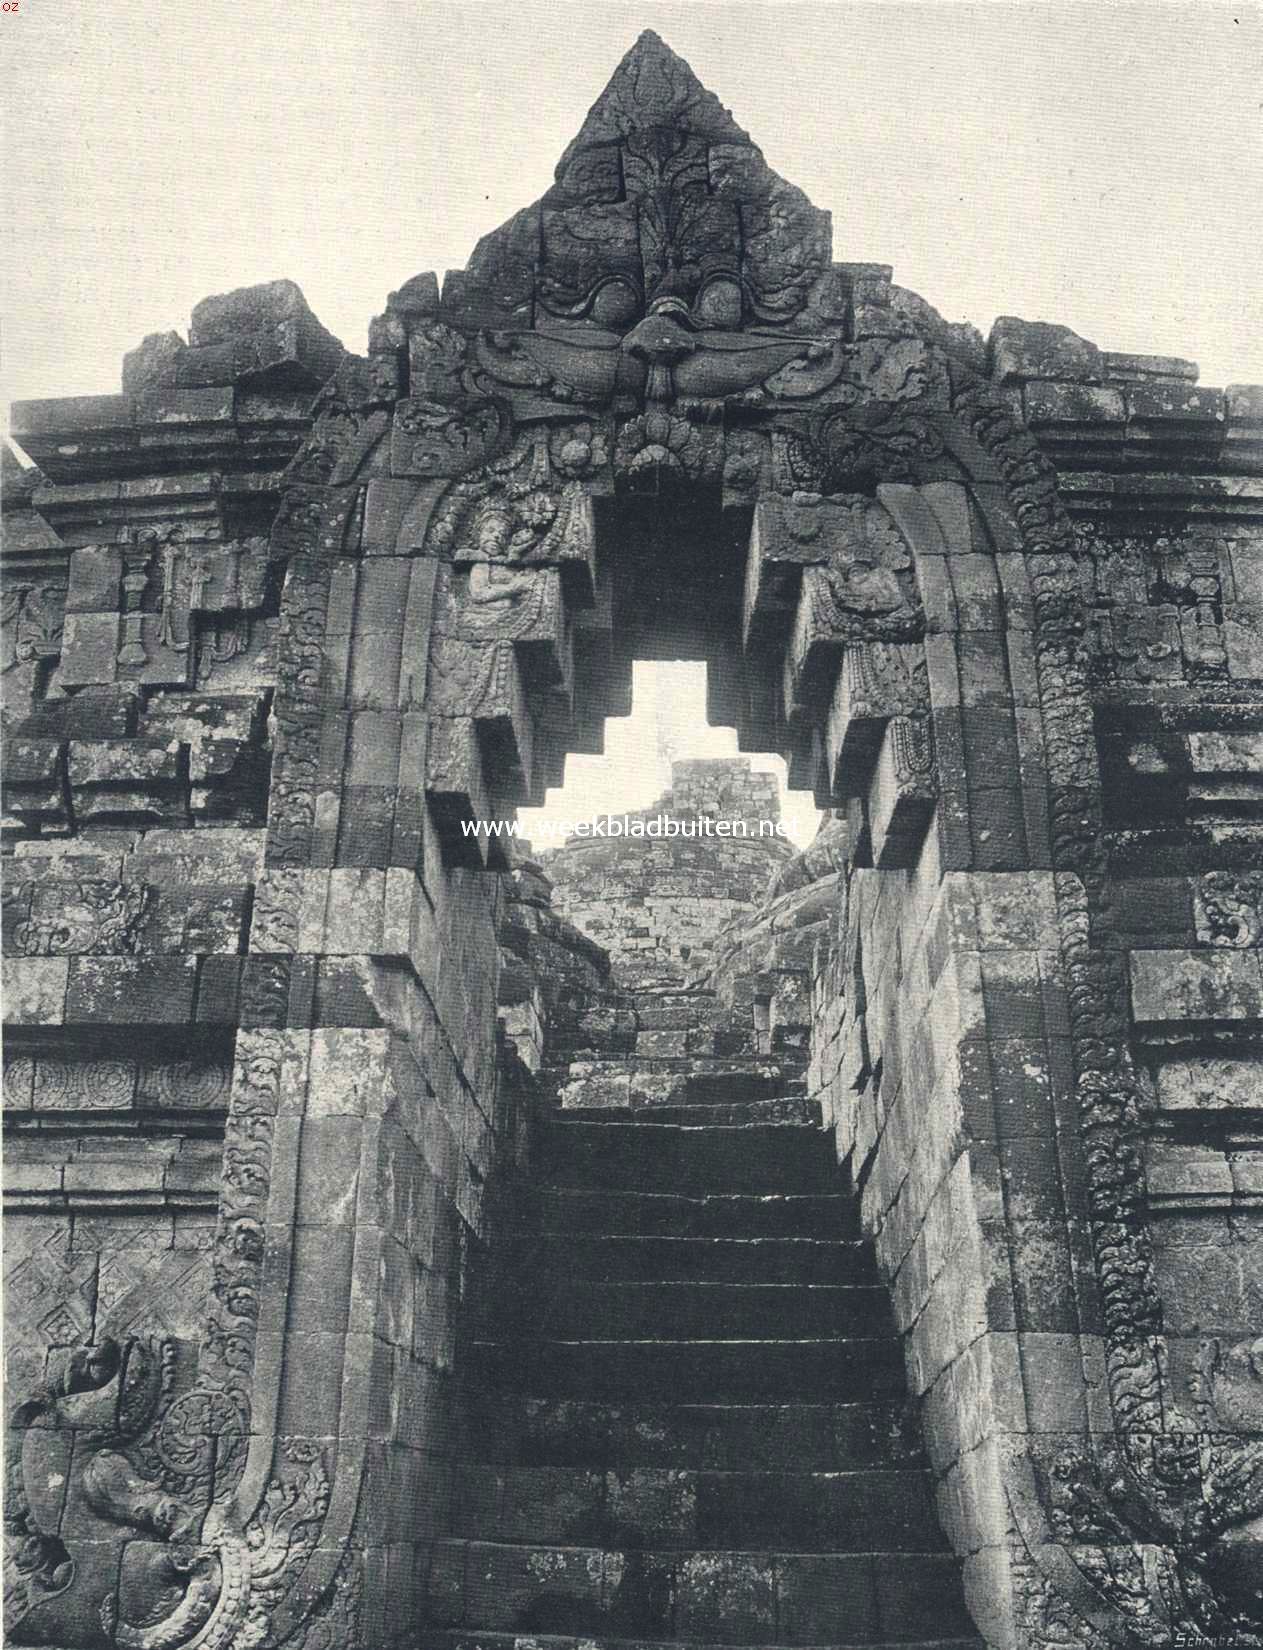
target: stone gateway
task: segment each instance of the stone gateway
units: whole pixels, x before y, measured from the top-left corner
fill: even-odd
[[[1263,1640],[1263,387],[1201,388],[1189,362],[1109,352],[1059,326],[1001,318],[986,342],[867,262],[834,262],[829,223],[656,36],[644,34],[617,69],[540,199],[479,243],[465,270],[404,280],[355,357],[329,335],[288,280],[213,297],[125,358],[121,394],[19,403],[4,498],[7,1635],[52,1650],[461,1650],[649,1644],[1112,1650]],[[512,818],[627,710],[634,659],[704,659],[711,721],[737,727],[743,750],[781,753],[830,819],[809,853],[661,862],[691,887],[674,919],[626,860],[568,847],[545,872],[469,822]]]

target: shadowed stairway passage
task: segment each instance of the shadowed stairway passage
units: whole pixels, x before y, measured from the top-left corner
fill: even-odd
[[[538,1127],[528,1184],[521,1185],[467,1359],[466,1460],[458,1467],[452,1535],[436,1547],[429,1584],[429,1650],[508,1650],[526,1634],[543,1647],[620,1644],[915,1646],[968,1650],[979,1644],[964,1609],[957,1564],[938,1529],[929,1475],[905,1411],[903,1359],[869,1244],[859,1239],[857,1209],[813,1108],[792,1078],[768,1097],[765,1064],[754,1082],[734,1070],[726,1096],[713,1085],[682,1085],[669,1102],[636,1110],[555,1109]]]

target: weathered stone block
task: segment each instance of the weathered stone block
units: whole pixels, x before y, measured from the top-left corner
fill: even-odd
[[[1127,415],[1127,406],[1123,393],[1116,389],[1091,386],[1085,383],[1047,382],[1036,381],[1027,384],[1022,395],[1028,421],[1034,430],[1043,425],[1113,425],[1123,423]]]
[[[1161,1109],[1176,1112],[1212,1112],[1239,1107],[1252,1108],[1258,1106],[1263,1098],[1263,1064],[1242,1054],[1237,1057],[1206,1056],[1163,1063],[1156,1073],[1158,1102]]]
[[[192,956],[126,959],[120,958],[74,958],[71,962],[66,995],[66,1017],[67,1023],[183,1025],[192,1021],[197,972],[196,958]]]
[[[7,741],[3,769],[3,790],[5,811],[30,824],[61,825],[69,820],[68,799],[65,782],[65,744],[54,740],[11,738]]]
[[[1141,422],[1157,422],[1169,420],[1206,425],[1223,425],[1226,409],[1224,393],[1220,390],[1201,388],[1186,384],[1151,383],[1135,385],[1126,391],[1129,418]]]
[[[1258,1020],[1263,1014],[1263,965],[1257,952],[1170,950],[1131,952],[1130,969],[1133,1012],[1140,1023]]]
[[[69,958],[6,958],[3,963],[4,997],[4,1011],[6,1022],[16,1025],[59,1025],[63,1020],[70,965]]]
[[[1012,317],[1001,317],[994,323],[988,342],[988,352],[992,375],[1000,384],[1027,379],[1057,379],[1099,384],[1104,376],[1104,363],[1098,347],[1077,335],[1068,328],[1047,323],[1028,322]]]

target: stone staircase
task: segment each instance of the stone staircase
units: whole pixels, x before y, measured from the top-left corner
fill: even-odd
[[[918,1646],[923,1650],[972,1650],[979,1644],[963,1606],[959,1572],[936,1523],[930,1479],[905,1411],[902,1357],[869,1245],[859,1239],[856,1207],[811,1105],[799,1094],[770,1094],[751,1057],[751,1082],[729,1085],[745,1098],[721,1100],[716,1083],[650,1084],[636,1108],[558,1106],[538,1127],[528,1185],[521,1189],[474,1335],[466,1344],[465,1460],[457,1472],[451,1533],[435,1549],[429,1581],[427,1650],[511,1650],[528,1639],[541,1650],[649,1650],[659,1645]]]

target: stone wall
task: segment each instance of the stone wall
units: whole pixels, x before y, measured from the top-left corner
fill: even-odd
[[[993,374],[1060,464],[1059,486],[1071,513],[1087,643],[1078,661],[1041,637],[1041,564],[1011,560],[983,495],[940,490],[932,508],[952,529],[918,571],[932,615],[926,644],[937,789],[927,835],[892,833],[891,823],[925,806],[915,775],[887,737],[850,806],[854,847],[833,934],[816,955],[811,1091],[821,1097],[856,1177],[904,1338],[910,1388],[921,1400],[945,1529],[964,1557],[969,1606],[990,1643],[1046,1643],[1077,1621],[1107,1622],[1129,1642],[1188,1618],[1252,1630],[1257,1498],[1233,1488],[1259,1455],[1258,1136],[1241,1120],[1259,1104],[1257,903],[1248,861],[1259,830],[1256,660],[1236,618],[1263,553],[1253,479],[1163,471],[1215,451],[1224,467],[1258,468],[1244,429],[1225,447],[1223,423],[1256,404],[1255,391],[1196,391],[1186,363],[1108,356],[1062,329],[998,322],[990,347]],[[1215,1508],[1198,1543],[1154,1543],[1154,1507],[1182,1494]],[[1200,1434],[1215,1440],[1199,1463],[1157,1470],[1156,1458]],[[1120,1517],[1108,1479],[1119,1434],[1132,1514]],[[1091,1548],[1084,1568],[1066,1564],[1060,1543]],[[1220,1605],[1201,1598],[1207,1572]],[[1077,677],[1081,709],[1065,702]]]
[[[833,949],[820,953],[813,1078],[861,1184],[864,1225],[876,1235],[879,1262],[890,1283],[912,1392],[921,1403],[944,1529],[965,1561],[966,1599],[989,1641],[1005,1642],[1005,1620],[1021,1612],[1011,1568],[1011,1497],[1019,1497],[1029,1460],[1049,1463],[1110,1428],[1100,1321],[1083,1204],[1083,1168],[1074,1120],[1074,1087],[1060,956],[1042,944],[1054,915],[1050,877],[1036,872],[945,873],[933,834],[912,871],[896,877],[865,869],[852,871]]]
[[[812,845],[779,867],[754,910],[732,917],[715,943],[712,963],[703,978],[730,1021],[751,1026],[759,1051],[807,1051],[813,1018],[812,979],[819,942],[828,936],[841,894],[840,876],[846,862],[850,834],[846,821],[824,817]]]
[[[752,772],[747,758],[674,761],[671,788],[650,807],[626,816],[628,832],[678,829],[675,835],[628,835],[605,839],[573,837],[562,847],[542,855],[556,909],[609,952],[618,981],[627,988],[680,985],[706,974],[718,935],[731,921],[743,919],[760,899],[776,870],[794,856],[786,838],[759,834],[780,822],[779,790],[773,775]],[[704,834],[707,821],[725,834]]]
[[[173,1608],[173,1643],[199,1626],[201,1601],[216,1592],[217,1643],[261,1630],[325,1632],[330,1643],[392,1644],[417,1616],[431,1538],[444,1527],[455,1436],[450,1417],[458,1313],[498,1163],[520,1146],[521,1091],[497,1080],[495,1007],[499,878],[448,864],[421,795],[424,737],[395,601],[410,579],[407,561],[287,563],[270,557],[267,533],[319,385],[342,356],[288,282],[200,305],[188,338],[151,339],[126,366],[124,395],[41,404],[18,417],[45,467],[6,489],[5,826],[6,1351],[12,1436],[28,1465],[7,1506],[9,1628],[30,1643],[96,1643],[102,1609],[150,1623]],[[173,1564],[171,1543],[202,1527],[209,1545],[190,1573]]]

